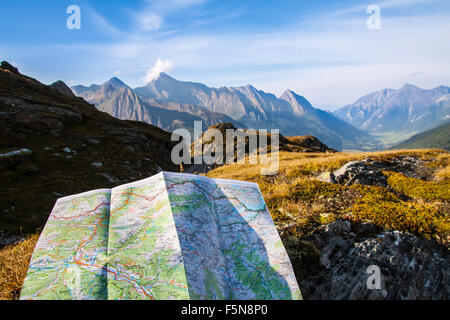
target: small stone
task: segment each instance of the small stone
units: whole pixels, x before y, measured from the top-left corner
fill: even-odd
[[[91,144],[96,145],[97,145],[101,142],[99,140],[92,138],[88,138],[86,141]]]
[[[120,180],[107,174],[108,173],[102,173],[102,177],[103,176],[108,179],[109,182],[112,183],[118,183]]]
[[[103,167],[103,164],[100,162],[93,162],[92,165],[93,166],[97,168]]]

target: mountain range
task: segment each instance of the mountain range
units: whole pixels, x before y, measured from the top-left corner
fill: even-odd
[[[173,130],[181,127],[192,129],[194,120],[201,120],[204,124],[204,128],[223,122],[231,122],[235,127],[261,129],[280,129],[280,133],[286,136],[312,135],[317,137],[326,144],[335,149],[369,149],[377,147],[377,143],[368,133],[354,127],[331,113],[313,107],[307,99],[290,90],[286,90],[280,97],[257,89],[250,85],[238,87],[230,87],[212,88],[200,83],[188,82],[177,80],[162,72],[158,77],[144,86],[133,89],[117,78],[113,78],[101,85],[92,85],[88,87],[79,85],[72,87],[73,92],[87,101],[94,104],[99,110],[107,112],[117,118],[143,121],[167,130]]]
[[[336,115],[359,129],[372,133],[398,132],[403,131],[414,133],[424,131],[440,125],[450,120],[450,87],[444,86],[439,86],[433,89],[427,90],[410,84],[406,84],[399,89],[386,89],[369,94],[362,97],[352,104],[347,105],[336,111]]]
[[[172,131],[178,128],[183,127],[192,128],[194,121],[202,121],[203,125],[207,127],[222,122],[232,122],[239,127],[243,126],[226,115],[210,111],[205,108],[187,104],[169,103],[157,103],[153,101],[147,101],[140,96],[132,89],[115,76],[113,78],[101,85],[92,85],[88,87],[79,85],[71,88],[76,95],[82,97],[87,101],[93,104],[100,110],[106,112],[119,119],[142,121],[159,127],[166,130]]]
[[[390,146],[413,135],[433,128],[450,121],[450,87],[441,86],[428,90],[407,83],[399,89],[386,89],[368,94],[332,113],[316,108],[304,97],[288,89],[279,97],[250,86],[212,88],[204,84],[177,80],[162,72],[158,77],[145,85],[133,89],[116,77],[100,85],[83,86],[79,85],[71,88],[76,95],[95,105],[99,110],[107,112],[117,118],[142,121],[170,131],[182,127],[192,130],[194,121],[202,121],[204,128],[224,122],[229,122],[238,128],[271,129],[280,129],[280,133],[286,136],[312,135],[317,137],[332,148],[339,150],[371,150]]]

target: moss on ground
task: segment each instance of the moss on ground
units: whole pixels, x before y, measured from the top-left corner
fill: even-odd
[[[450,199],[450,180],[446,180],[438,182],[430,181],[426,181],[418,179],[407,177],[401,173],[389,172],[383,172],[387,177],[389,185],[395,190],[415,199],[421,199],[427,201],[439,201],[448,202]]]

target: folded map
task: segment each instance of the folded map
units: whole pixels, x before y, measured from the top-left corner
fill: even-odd
[[[110,189],[101,189],[58,199],[51,213],[35,248],[21,294],[21,299],[98,299],[102,300],[121,299],[301,299],[301,294],[291,264],[260,191],[256,183],[210,178],[189,174],[161,172],[149,178]]]

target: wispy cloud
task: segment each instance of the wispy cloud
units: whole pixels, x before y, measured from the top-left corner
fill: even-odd
[[[146,32],[153,31],[157,30],[161,28],[164,22],[164,16],[168,15],[186,8],[202,4],[209,0],[161,0],[157,1],[147,0],[143,2],[146,5],[137,12],[132,12],[132,16],[134,16],[135,21],[137,24],[137,32]]]
[[[384,1],[370,1],[366,3],[352,6],[345,6],[332,12],[331,11],[331,15],[337,16],[363,12],[365,12],[368,6],[372,4],[379,6],[382,10],[387,9],[393,9],[405,7],[415,6],[425,4],[430,4],[434,2],[439,2],[439,0],[386,0]]]
[[[89,17],[99,31],[105,35],[112,36],[116,37],[123,36],[124,33],[115,27],[103,16],[98,13],[93,7],[87,6],[87,12]]]

